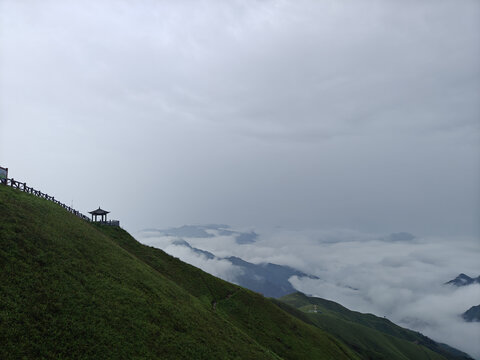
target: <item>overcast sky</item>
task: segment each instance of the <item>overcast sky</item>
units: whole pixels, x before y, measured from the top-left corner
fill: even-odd
[[[480,235],[480,2],[475,0],[429,1],[320,1],[316,0],[168,1],[59,1],[0,0],[0,165],[10,168],[10,176],[48,193],[84,212],[103,206],[129,230],[186,224],[218,222],[243,226],[280,226],[290,228],[346,228],[377,232],[409,231],[421,235]]]

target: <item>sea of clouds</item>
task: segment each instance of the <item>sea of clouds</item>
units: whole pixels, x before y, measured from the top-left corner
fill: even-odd
[[[402,326],[419,331],[437,341],[446,343],[468,353],[475,358],[480,358],[480,323],[467,323],[459,316],[472,306],[480,304],[480,283],[462,288],[444,284],[461,273],[477,277],[480,273],[480,240],[472,238],[456,238],[393,236],[386,234],[370,234],[351,230],[307,231],[306,230],[272,229],[254,230],[260,234],[254,243],[238,244],[233,236],[221,236],[217,230],[207,230],[215,236],[207,238],[183,238],[194,247],[208,251],[219,257],[236,256],[253,263],[267,262],[290,266],[318,277],[318,279],[292,277],[289,282],[298,290],[307,294],[335,301],[353,310],[372,313],[378,316],[384,316]],[[179,237],[171,236],[162,236],[157,233],[144,231],[138,234],[138,238],[143,243],[163,249],[168,253],[217,276],[233,282],[241,270],[225,259],[209,258],[186,247],[173,244]]]

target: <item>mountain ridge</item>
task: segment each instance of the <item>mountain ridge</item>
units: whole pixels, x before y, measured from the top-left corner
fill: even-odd
[[[400,327],[387,319],[378,317],[372,314],[365,314],[350,310],[339,304],[329,300],[308,296],[300,292],[296,292],[279,299],[279,301],[287,304],[302,312],[304,317],[319,327],[333,334],[361,354],[369,359],[402,359],[405,354],[411,354],[414,349],[413,345],[421,345],[427,348],[435,354],[440,354],[450,359],[472,359],[467,354],[442,343],[438,343],[418,332]],[[428,352],[423,354],[427,359],[434,355]],[[407,357],[418,359],[419,354],[414,357]]]
[[[186,247],[196,254],[203,256],[209,260],[226,260],[241,271],[234,278],[234,282],[239,285],[247,288],[253,291],[263,294],[264,296],[278,298],[297,291],[288,280],[293,276],[306,277],[313,279],[318,279],[318,277],[303,272],[294,268],[288,266],[270,263],[264,263],[254,264],[235,256],[219,257],[210,252],[192,246],[186,241],[182,239],[173,240],[171,245]]]
[[[96,359],[129,358],[194,359],[368,359],[356,348],[348,345],[338,336],[321,328],[315,319],[307,318],[290,306],[212,276],[167,254],[161,250],[141,244],[121,228],[88,223],[66,211],[58,205],[0,185],[0,291],[3,295],[0,300],[0,359],[55,359],[59,358]],[[420,344],[411,343],[408,351],[420,360],[427,354],[433,359],[455,359],[432,351]]]
[[[293,317],[262,296],[214,277],[163,252],[140,244],[121,228],[88,223],[65,211],[58,205],[0,185],[0,291],[3,295],[0,300],[0,359],[72,358],[81,359],[144,358],[179,359],[303,359],[307,358],[330,359],[360,359],[355,353],[334,337]]]

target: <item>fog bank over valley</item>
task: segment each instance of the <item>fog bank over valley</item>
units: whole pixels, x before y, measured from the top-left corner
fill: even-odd
[[[226,280],[238,283],[243,270],[227,258],[234,256],[255,264],[269,263],[287,266],[312,276],[290,276],[289,281],[293,289],[315,296],[336,301],[350,309],[386,317],[399,325],[419,331],[437,341],[444,342],[463,350],[476,358],[480,358],[480,322],[466,322],[461,315],[471,307],[480,304],[480,283],[474,283],[467,286],[457,286],[445,283],[464,273],[476,277],[480,275],[479,257],[480,247],[478,239],[466,237],[461,238],[419,237],[407,232],[387,234],[374,234],[345,229],[331,230],[308,230],[233,228],[221,225],[183,227],[160,230],[151,229],[138,233],[137,238],[143,243],[163,249],[168,253]],[[257,234],[251,242],[239,244],[237,239],[240,233]],[[188,246],[178,240],[186,242]]]

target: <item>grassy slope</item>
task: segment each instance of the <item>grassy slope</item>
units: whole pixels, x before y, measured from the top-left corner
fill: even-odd
[[[0,345],[0,359],[81,358],[110,359],[150,358],[215,359],[353,359],[358,357],[339,341],[315,327],[305,323],[281,310],[270,301],[256,294],[218,279],[167,255],[161,251],[141,245],[121,229],[94,226],[72,215],[53,203],[5,187],[0,185]],[[217,300],[216,310],[212,309],[211,300]]]
[[[369,314],[364,314],[350,310],[332,301],[307,296],[301,293],[296,293],[280,298],[281,301],[299,310],[303,311],[302,316],[306,315],[307,319],[326,331],[337,336],[366,359],[444,359],[468,359],[468,355],[437,343],[417,332],[402,328],[386,319]],[[311,313],[315,304],[319,313]]]
[[[207,306],[211,306],[211,301],[216,301],[216,314],[242,331],[252,337],[263,346],[286,358],[311,359],[346,357],[353,358],[358,357],[333,337],[282,311],[270,300],[256,293],[224,281],[170,256],[161,250],[143,245],[139,243],[121,229],[112,227],[100,227],[104,232],[121,246],[192,294],[199,299]]]

